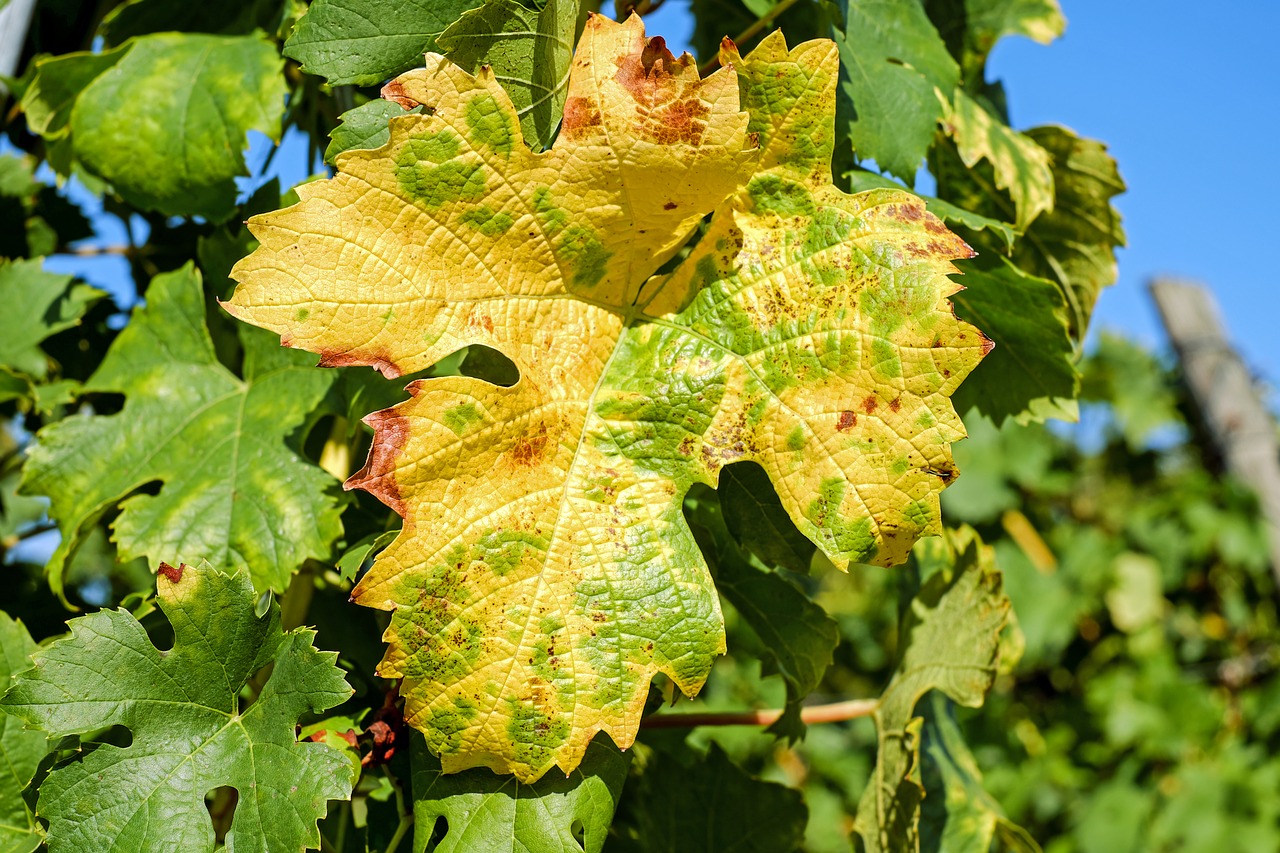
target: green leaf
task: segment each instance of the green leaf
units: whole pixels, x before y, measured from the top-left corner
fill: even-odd
[[[983,787],[982,775],[953,716],[951,705],[942,693],[933,691],[923,700],[920,708],[924,721],[920,753],[921,773],[926,794],[920,817],[920,839],[922,848],[953,853],[987,853],[998,836],[1002,844],[1000,849],[1016,853],[1041,853],[1041,848],[1025,830],[1009,821],[1000,805]]]
[[[94,80],[113,67],[128,53],[131,45],[98,53],[73,53],[36,60],[36,76],[23,96],[22,107],[26,115],[29,129],[47,140],[60,139],[70,132],[73,110],[79,97]]]
[[[1012,250],[1019,233],[1008,223],[976,213],[935,197],[920,195],[929,211],[944,221],[951,222],[974,231],[987,230],[1001,239],[1007,252]],[[860,192],[876,188],[905,189],[902,185],[892,180],[868,171],[856,170],[845,175],[851,182],[851,192]]]
[[[1056,0],[925,0],[931,17],[938,27],[952,54],[960,62],[966,83],[971,87],[982,87],[985,83],[985,64],[988,55],[998,40],[1006,35],[1023,35],[1045,45],[1062,35],[1066,24]]]
[[[709,853],[728,850],[737,853],[790,853],[801,846],[808,814],[801,792],[773,783],[756,779],[734,764],[719,746],[713,743],[706,756],[686,766],[669,755],[658,753],[645,768],[634,790],[629,789],[626,804],[629,820],[621,829],[626,843],[620,849],[676,853]]]
[[[398,534],[399,530],[393,530],[365,537],[347,550],[336,563],[336,567],[342,579],[349,582],[354,581],[360,569],[364,563],[391,543]]]
[[[801,535],[790,523],[763,470],[753,465],[731,465],[724,470],[716,493],[702,486],[690,492],[685,509],[699,546],[712,567],[717,591],[730,603],[760,642],[761,676],[781,675],[786,685],[787,698],[783,716],[769,727],[768,732],[795,740],[803,737],[806,728],[799,715],[804,698],[818,686],[832,661],[832,655],[840,636],[837,624],[800,587],[783,573],[754,566],[740,547],[743,543],[737,526],[761,547],[761,552],[800,562],[791,554],[793,546],[804,551],[801,571],[807,569],[815,548],[806,538],[801,542],[767,544],[772,536],[793,540]],[[791,532],[782,533],[783,520]],[[757,500],[755,494],[765,494],[769,497]]]
[[[795,740],[803,736],[805,727],[799,716],[803,699],[818,686],[832,661],[832,655],[840,636],[838,626],[822,607],[815,603],[790,580],[781,574],[756,568],[736,553],[722,551],[717,565],[716,584],[718,591],[729,601],[762,643],[762,676],[780,674],[786,683],[787,699],[783,716],[768,728],[769,732]]]
[[[1083,340],[1095,302],[1102,289],[1114,283],[1117,277],[1116,249],[1126,244],[1120,216],[1109,200],[1127,189],[1103,143],[1079,137],[1063,127],[1045,126],[1027,131],[1027,137],[1047,152],[1051,160],[1055,202],[1051,210],[1043,214],[1031,225],[1015,250],[1013,260],[1021,268],[1035,275],[1057,282],[1067,296],[1072,334]]]
[[[945,130],[955,141],[960,159],[970,171],[983,159],[991,166],[995,189],[1008,192],[1013,204],[1013,216],[1009,218],[1018,230],[1024,232],[1039,215],[1053,208],[1055,201],[1055,178],[1050,166],[1050,155],[1031,136],[1017,132],[987,110],[977,99],[961,89],[955,89],[944,122]]]
[[[783,568],[802,573],[807,572],[815,550],[814,544],[798,530],[779,499],[767,474],[757,465],[740,464],[728,466],[722,471],[717,489],[725,523],[729,532],[742,547],[766,566]]]
[[[424,53],[433,48],[435,39],[464,12],[480,4],[481,0],[314,0],[284,45],[284,55],[299,62],[305,72],[324,77],[332,85],[367,85],[378,84],[399,73],[421,65]]]
[[[879,167],[912,183],[945,110],[944,96],[959,84],[959,69],[917,0],[848,0],[845,8],[846,30],[833,34],[841,54],[843,89],[851,97],[856,115],[847,129],[857,158],[874,160]]]
[[[1051,281],[1028,275],[1002,256],[986,255],[979,259],[959,262],[965,289],[951,298],[958,317],[980,328],[994,342],[994,349],[965,381],[954,397],[959,412],[975,407],[998,424],[1011,417],[1021,423],[1057,418],[1073,421],[1078,417],[1079,374],[1075,362],[1075,349],[1066,318],[1066,305],[1061,290]]]
[[[483,5],[465,13],[438,37],[437,45],[454,63],[473,73],[482,65],[489,65],[511,98],[519,117],[524,138],[534,149],[550,147],[564,110],[579,4],[576,0],[547,0],[542,9],[530,8],[512,0],[485,0]]]
[[[978,707],[996,676],[999,639],[1011,604],[1001,591],[1001,576],[995,569],[991,549],[983,545],[972,530],[948,531],[943,537],[921,541],[916,547],[921,564],[950,563],[951,569],[934,572],[912,601],[902,629],[902,658],[874,714],[880,742],[876,766],[858,807],[855,827],[869,852],[920,850],[918,823],[924,790],[920,782],[919,754],[922,722],[914,711],[917,701],[930,690],[940,690],[960,705]]]
[[[482,767],[454,774],[443,774],[438,760],[429,752],[421,735],[415,732],[412,738],[415,837],[413,850],[420,852],[427,850],[439,817],[446,818],[448,831],[430,850],[434,853],[467,853],[500,847],[532,853],[600,853],[608,834],[632,757],[622,752],[602,733],[589,744],[583,762],[567,776],[553,773],[532,784],[524,784],[509,776],[500,776]]]
[[[392,118],[405,115],[409,112],[421,112],[420,108],[408,111],[395,102],[379,99],[374,99],[339,116],[340,123],[330,132],[330,142],[325,151],[325,162],[332,164],[338,154],[350,150],[379,148],[390,139],[389,123]]]
[[[0,297],[6,309],[0,313],[0,365],[41,380],[47,376],[49,359],[38,345],[53,333],[75,326],[91,305],[105,295],[101,290],[82,284],[73,284],[73,276],[48,273],[43,270],[41,259],[7,261],[0,258]]]
[[[1066,23],[1056,0],[965,0],[965,8],[967,15],[967,28],[971,36],[971,43],[985,54],[1004,35],[1022,35],[1046,45],[1063,34]]]
[[[78,760],[54,768],[41,786],[36,813],[49,821],[50,852],[103,850],[138,851],[213,851],[214,833],[204,796],[221,785],[235,787],[239,796],[226,841],[227,850],[295,851],[320,844],[315,822],[326,813],[326,800],[348,798],[356,774],[344,753],[320,743],[297,743],[295,728],[300,716],[334,707],[352,694],[330,652],[316,651],[310,629],[281,632],[277,606],[260,618],[254,615],[255,592],[245,572],[224,575],[208,568],[166,567],[158,580],[158,604],[174,629],[172,650],[157,651],[140,624],[125,610],[105,610],[70,621],[71,635],[34,654],[35,667],[21,674],[0,705],[54,736],[81,735],[116,724],[129,729],[133,744],[124,748],[102,743]],[[274,666],[255,702],[242,710],[239,695],[250,678],[267,663]]]
[[[327,393],[334,376],[305,366],[309,359],[273,346],[247,348],[243,381],[217,362],[207,328],[199,274],[190,266],[155,278],[147,292],[147,301],[116,340],[84,391],[125,393],[126,404],[118,415],[69,417],[40,431],[24,470],[23,492],[50,496],[50,515],[59,521],[63,537],[48,565],[51,586],[60,591],[64,564],[95,520],[119,502],[121,512],[112,525],[122,558],[147,557],[153,569],[164,559],[207,559],[217,567],[248,568],[258,589],[283,590],[292,572],[308,557],[324,558],[341,531],[334,478],[298,456],[285,442]],[[163,484],[156,495],[134,494],[141,486],[158,481]]]
[[[165,31],[246,35],[259,28],[271,32],[275,31],[279,22],[283,20],[290,0],[250,0],[233,4],[176,2],[172,0],[133,0],[113,9],[103,20],[100,33],[108,44],[119,44],[131,37]]]
[[[21,794],[31,780],[46,752],[46,739],[39,731],[25,729],[19,719],[0,710],[0,819],[0,849],[8,853],[29,853],[40,845],[43,833]],[[38,648],[21,622],[0,611],[0,690],[7,689],[14,675],[30,666],[29,656]]]
[[[36,132],[55,138],[70,130],[71,153],[88,171],[108,182],[131,205],[169,215],[199,215],[218,222],[233,213],[236,195],[235,176],[248,174],[242,155],[248,131],[255,130],[278,142],[286,89],[281,58],[272,43],[263,36],[226,36],[167,33],[141,36],[106,54],[71,54],[38,63],[35,82],[23,102]]]

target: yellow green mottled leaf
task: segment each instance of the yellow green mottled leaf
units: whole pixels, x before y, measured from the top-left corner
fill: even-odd
[[[971,169],[982,159],[988,161],[993,169],[996,187],[1009,193],[1016,210],[1014,223],[1018,231],[1024,231],[1038,215],[1054,207],[1054,177],[1049,154],[1029,136],[1014,130],[991,114],[974,98],[962,89],[955,89],[943,125],[956,142],[959,154],[966,167]]]
[[[680,509],[693,483],[714,485],[724,464],[753,459],[773,478],[788,514],[836,561],[899,562],[919,535],[938,530],[937,493],[954,475],[948,444],[964,434],[947,397],[979,360],[988,342],[949,311],[951,260],[972,253],[911,195],[887,190],[846,197],[830,184],[837,58],[833,43],[816,40],[788,52],[780,35],[703,81],[689,55],[677,59],[634,18],[621,24],[591,17],[571,65],[563,126],[551,150],[530,152],[509,98],[486,68],[473,77],[438,56],[387,85],[383,97],[427,106],[430,114],[393,118],[385,146],[338,155],[336,178],[299,187],[299,205],[249,221],[262,246],[232,272],[241,284],[228,308],[243,319],[279,332],[286,344],[322,353],[322,365],[368,364],[393,377],[426,367],[464,346],[483,345],[510,357],[520,376],[511,388],[460,375],[413,382],[410,400],[366,419],[377,431],[368,462],[346,485],[374,493],[405,517],[404,530],[356,587],[357,602],[393,612],[381,674],[404,679],[405,712],[449,772],[484,765],[531,782],[553,767],[571,771],[598,730],[625,749],[635,739],[649,680],[661,671],[692,696],[725,644],[721,614],[706,564]],[[713,210],[709,232],[669,275],[653,276]]]

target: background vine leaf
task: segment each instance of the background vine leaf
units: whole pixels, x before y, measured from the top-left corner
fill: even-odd
[[[23,721],[0,710],[0,849],[10,853],[29,853],[39,847],[43,839],[43,832],[23,797],[23,791],[31,781],[47,750],[45,737],[40,731],[24,728]],[[32,665],[29,656],[38,649],[22,622],[0,611],[0,694],[10,686],[12,676]]]
[[[464,346],[483,344],[511,358],[521,377],[510,389],[463,376],[411,383],[412,400],[368,418],[377,432],[368,464],[347,485],[371,491],[406,517],[405,529],[355,588],[359,602],[393,611],[382,675],[405,678],[406,713],[450,772],[482,764],[532,782],[554,765],[571,770],[601,728],[624,748],[634,739],[650,676],[663,671],[686,693],[696,693],[724,642],[717,601],[704,561],[681,514],[682,497],[694,482],[713,484],[724,464],[754,458],[769,472],[793,521],[838,561],[900,561],[918,535],[937,529],[937,493],[953,476],[947,444],[964,433],[947,398],[989,344],[950,313],[950,260],[970,251],[904,192],[846,196],[830,184],[837,60],[831,42],[810,42],[790,54],[780,36],[706,80],[657,40],[645,41],[638,17],[622,25],[593,16],[574,57],[562,132],[552,150],[537,155],[524,146],[511,101],[488,69],[472,77],[438,56],[386,86],[384,95],[433,113],[393,119],[386,147],[339,155],[337,178],[300,187],[301,205],[250,222],[263,246],[237,267],[232,312],[322,356],[322,364],[371,364],[392,376],[424,368]],[[707,237],[670,275],[649,278],[717,204]],[[740,85],[751,117],[738,111]]]
[[[354,780],[354,768],[343,752],[320,743],[297,743],[295,727],[301,714],[320,712],[345,700],[352,693],[334,663],[337,654],[314,650],[312,630],[281,631],[277,606],[261,618],[254,615],[256,595],[245,572],[227,576],[208,568],[166,566],[158,578],[158,605],[174,629],[174,647],[168,652],[157,651],[140,624],[124,610],[105,610],[70,621],[71,634],[33,655],[34,667],[21,673],[0,706],[54,736],[80,735],[116,724],[128,728],[134,738],[127,748],[102,743],[74,761],[55,767],[41,786],[37,812],[50,822],[48,841],[51,852],[97,850],[214,850],[214,830],[203,799],[208,792],[227,784],[237,789],[239,797],[226,839],[226,850],[295,851],[320,845],[315,822],[326,814],[326,800],[347,798]],[[243,710],[238,696],[250,677],[268,663],[274,666],[255,701]]]
[[[96,288],[74,282],[71,276],[45,272],[41,258],[26,260],[0,260],[0,295],[7,309],[0,316],[0,383],[9,378],[15,396],[25,397],[31,395],[30,380],[44,380],[49,374],[50,357],[40,348],[40,343],[53,334],[77,325],[87,310],[106,294]],[[1,385],[0,395],[6,395]]]
[[[746,853],[791,853],[802,844],[808,813],[800,792],[776,783],[757,780],[734,763],[719,745],[713,743],[705,755],[680,759],[666,752],[657,752],[647,759],[639,778],[630,783],[617,845],[610,845],[610,853],[706,853],[731,850]]]
[[[943,121],[946,131],[954,140],[959,158],[967,169],[972,170],[981,161],[988,163],[995,190],[1006,190],[1013,204],[1013,215],[1005,218],[1023,232],[1042,213],[1053,208],[1055,202],[1054,181],[1049,154],[1029,136],[1015,131],[989,111],[979,100],[962,89],[955,89]]]
[[[949,702],[940,691],[932,691],[919,703],[924,722],[921,734],[921,779],[926,792],[920,820],[921,849],[931,851],[955,851],[959,853],[987,853],[998,837],[1001,843],[999,848],[1014,853],[1041,853],[1041,847],[1024,829],[1009,821],[1000,806],[983,787],[982,774],[964,739]]]
[[[122,558],[147,557],[153,569],[168,555],[208,560],[218,567],[247,568],[259,589],[283,590],[298,565],[308,557],[324,558],[341,532],[334,479],[290,448],[287,440],[324,398],[334,378],[257,336],[257,345],[247,348],[242,380],[218,362],[208,330],[199,274],[190,266],[155,278],[147,293],[147,306],[138,309],[84,388],[84,392],[125,394],[125,409],[116,415],[77,415],[43,429],[24,468],[23,492],[50,497],[50,516],[58,520],[63,536],[46,569],[52,587],[61,591],[63,567],[99,517],[119,505],[112,530]],[[156,495],[135,494],[142,486],[158,481],[163,484]]]
[[[843,5],[845,29],[836,33],[835,40],[840,49],[845,90],[851,99],[855,115],[849,123],[848,134],[857,158],[874,161],[882,169],[912,184],[946,108],[944,93],[950,93],[959,83],[960,70],[917,0],[848,0]]]
[[[299,20],[284,46],[284,55],[299,62],[305,72],[323,77],[332,85],[363,85],[380,84],[396,74],[417,66],[426,52],[434,48],[436,38],[464,12],[481,4],[482,0],[315,0]]]
[[[920,804],[925,792],[921,784],[919,757],[923,719],[915,714],[916,703],[930,690],[941,691],[960,705],[979,707],[995,678],[1000,636],[1011,604],[1001,591],[1001,575],[995,570],[993,552],[968,528],[920,543],[921,561],[927,564],[952,563],[933,572],[912,601],[902,629],[903,654],[898,668],[882,695],[875,719],[879,737],[879,750],[875,768],[858,807],[856,829],[867,851],[919,851]]]
[[[413,736],[415,851],[426,851],[441,816],[447,821],[447,830],[430,853],[464,853],[484,849],[498,839],[511,850],[526,853],[600,853],[608,835],[631,761],[631,754],[620,752],[606,736],[598,735],[588,747],[581,764],[565,777],[555,773],[530,785],[480,768],[453,774],[443,774],[438,760],[428,751],[421,736]]]
[[[539,8],[531,8],[513,0],[487,0],[482,5],[465,13],[436,39],[440,51],[465,70],[473,73],[482,65],[489,65],[509,96],[519,115],[525,142],[537,149],[550,147],[563,114],[579,9],[578,0],[548,0]]]
[[[1079,376],[1075,345],[1069,330],[1066,301],[1060,288],[1051,281],[1035,277],[1000,255],[988,254],[976,259],[960,262],[965,290],[951,298],[959,317],[978,326],[996,343],[992,353],[978,367],[953,397],[960,412],[975,408],[999,424],[1009,416],[1022,423],[1057,418],[1074,422],[1078,415]]]
[[[22,101],[35,131],[59,141],[60,150],[53,163],[64,175],[71,171],[73,162],[109,184],[130,204],[167,215],[200,216],[220,222],[232,214],[236,197],[235,176],[247,174],[242,152],[251,129],[279,141],[285,93],[282,61],[273,45],[262,35],[238,36],[167,33],[141,36],[102,54],[69,54],[36,64],[36,77]]]
[[[375,99],[340,115],[340,122],[330,134],[330,142],[325,151],[324,157],[327,163],[333,164],[338,154],[352,149],[374,149],[386,144],[390,136],[389,122],[391,118],[406,115],[406,109],[395,102],[379,99]]]

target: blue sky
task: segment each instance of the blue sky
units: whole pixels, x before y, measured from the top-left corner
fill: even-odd
[[[1172,275],[1204,281],[1218,295],[1229,331],[1251,367],[1272,385],[1280,381],[1280,335],[1275,328],[1280,310],[1280,277],[1270,254],[1280,248],[1276,235],[1280,177],[1267,155],[1280,149],[1280,75],[1275,70],[1275,35],[1280,29],[1280,3],[1275,0],[1222,0],[1212,5],[1146,0],[1061,0],[1068,22],[1066,36],[1047,48],[1022,38],[1005,38],[992,54],[988,74],[1006,82],[1013,125],[1020,128],[1057,122],[1108,144],[1130,189],[1116,202],[1124,217],[1130,245],[1120,253],[1120,282],[1104,293],[1096,309],[1094,328],[1118,329],[1151,346],[1164,346],[1164,338],[1144,285],[1154,275]],[[687,0],[669,0],[647,19],[650,34],[665,36],[673,50],[683,50],[692,29]],[[116,291],[126,269],[120,258],[63,257],[49,259],[49,267],[76,272]],[[295,136],[275,159],[273,170],[287,187],[308,175],[305,148]],[[261,163],[267,151],[260,137],[249,153],[251,167]],[[121,243],[123,234],[108,231],[99,242]],[[76,192],[76,200],[101,209],[87,193]],[[94,217],[99,224],[120,231],[111,217]]]
[[[1069,23],[1064,38],[1046,47],[1022,38],[1007,38],[998,44],[988,66],[988,77],[1005,80],[1013,125],[1019,128],[1054,122],[1107,143],[1130,190],[1115,201],[1123,216],[1130,246],[1119,254],[1119,283],[1102,294],[1093,328],[1119,329],[1149,345],[1164,346],[1164,337],[1145,285],[1153,275],[1171,275],[1199,280],[1210,286],[1220,301],[1227,328],[1251,367],[1272,385],[1280,381],[1280,266],[1270,255],[1280,250],[1280,174],[1268,157],[1280,151],[1280,72],[1276,71],[1280,9],[1278,0],[1219,0],[1215,3],[1144,0],[1059,0]],[[650,34],[665,36],[674,51],[683,48],[690,30],[687,0],[669,0],[647,20]]]

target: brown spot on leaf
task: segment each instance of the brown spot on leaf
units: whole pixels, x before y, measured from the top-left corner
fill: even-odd
[[[889,408],[894,412],[898,412],[901,408],[901,398],[897,397],[889,403]]]
[[[578,136],[587,129],[600,126],[602,122],[601,112],[595,102],[587,98],[576,96],[567,99],[565,106],[562,127],[562,131],[570,137]]]
[[[385,351],[371,352],[363,352],[352,350],[342,352],[319,350],[321,358],[317,366],[324,367],[369,366],[375,368],[387,378],[392,379],[398,378],[403,372],[388,355]]]
[[[513,463],[523,467],[535,467],[546,454],[548,443],[548,432],[545,424],[540,424],[537,432],[520,438],[509,453]]]
[[[869,395],[862,401],[862,407],[867,414],[870,414],[876,410],[878,402],[874,395]]]
[[[470,326],[483,328],[487,333],[492,333],[494,329],[494,324],[491,317],[483,314],[477,315],[472,314],[468,319],[468,323]]]
[[[853,428],[857,423],[857,416],[854,412],[845,410],[840,412],[837,420],[836,429],[841,432],[846,432]]]
[[[663,205],[663,210],[674,210],[678,205],[673,201],[669,201]]]
[[[359,488],[373,495],[406,520],[406,526],[410,524],[409,509],[401,494],[395,476],[395,463],[407,443],[411,430],[410,421],[393,407],[373,413],[362,420],[374,430],[374,437],[365,465],[344,483],[344,490]]]
[[[995,342],[984,335],[981,335],[982,339],[982,356],[984,357],[992,351],[995,346]]]
[[[666,46],[663,37],[654,37],[647,40],[642,50],[615,59],[618,69],[615,79],[634,99],[640,121],[635,129],[661,144],[685,143],[696,146],[700,144],[706,129],[705,119],[711,109],[700,97],[701,81],[694,80],[687,84],[680,78],[693,62],[688,53],[677,59]]]
[[[180,563],[177,568],[166,562],[161,562],[158,571],[158,575],[164,577],[170,582],[175,584],[180,583],[183,573],[186,568],[186,564]]]

